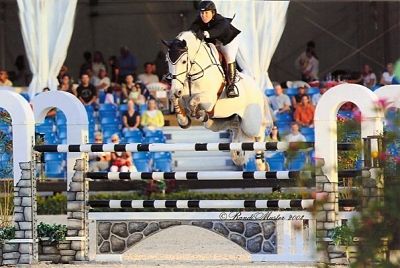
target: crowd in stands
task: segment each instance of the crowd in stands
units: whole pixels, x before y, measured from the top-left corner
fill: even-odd
[[[73,78],[67,66],[62,66],[58,76],[60,91],[64,91],[74,95],[85,105],[89,119],[89,142],[93,143],[120,142],[165,142],[162,132],[164,121],[163,113],[157,106],[166,106],[165,102],[153,88],[167,89],[168,85],[161,79],[167,70],[165,64],[165,58],[163,53],[159,53],[154,63],[149,61],[143,64],[144,72],[137,74],[138,62],[135,56],[129,51],[128,47],[124,46],[120,48],[120,56],[110,56],[106,62],[103,55],[99,50],[92,53],[88,51],[83,54],[83,62],[79,68],[79,79]],[[388,63],[379,80],[377,76],[368,64],[364,64],[359,72],[349,72],[338,70],[328,74],[322,80],[319,75],[319,59],[317,55],[315,43],[311,41],[307,43],[305,51],[296,60],[295,65],[302,80],[273,83],[273,88],[264,90],[268,97],[274,118],[274,126],[267,133],[266,141],[314,141],[314,124],[313,120],[316,106],[321,96],[332,87],[341,83],[355,83],[363,85],[373,90],[383,85],[397,84],[399,80],[395,76],[393,63]],[[160,160],[166,155],[159,154],[153,155],[106,153],[92,153],[90,157],[90,171],[127,171],[136,170],[143,171],[152,170],[151,163],[142,159]],[[41,127],[39,131],[45,133],[46,143],[66,143],[65,119],[62,114],[53,109],[48,115],[47,121]],[[16,60],[18,73],[14,76],[18,79],[26,80],[26,69],[23,57]],[[0,68],[0,86],[13,86],[13,82],[9,78],[6,70]],[[347,102],[340,110],[350,112],[357,108],[352,104]],[[167,167],[168,163],[154,161],[155,165]],[[55,161],[60,159],[49,159]]]

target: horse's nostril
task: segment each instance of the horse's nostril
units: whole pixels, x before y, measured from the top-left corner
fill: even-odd
[[[181,95],[182,94],[182,90],[179,90],[178,93],[178,95]]]

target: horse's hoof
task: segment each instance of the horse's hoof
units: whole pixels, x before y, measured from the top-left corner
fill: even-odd
[[[178,125],[183,129],[186,129],[190,127],[191,125],[191,121],[190,117],[187,117],[187,124],[183,125],[179,123],[179,119],[178,121]]]

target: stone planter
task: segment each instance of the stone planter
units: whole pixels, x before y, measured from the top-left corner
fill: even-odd
[[[61,257],[60,250],[64,249],[69,246],[70,242],[69,241],[51,242],[45,239],[39,241],[39,261],[55,263],[55,264],[60,263],[61,263]]]

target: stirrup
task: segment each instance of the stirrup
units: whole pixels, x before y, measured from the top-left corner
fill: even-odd
[[[239,93],[236,87],[236,86],[233,85],[231,86],[226,87],[226,92],[227,98],[232,98],[239,97]]]

